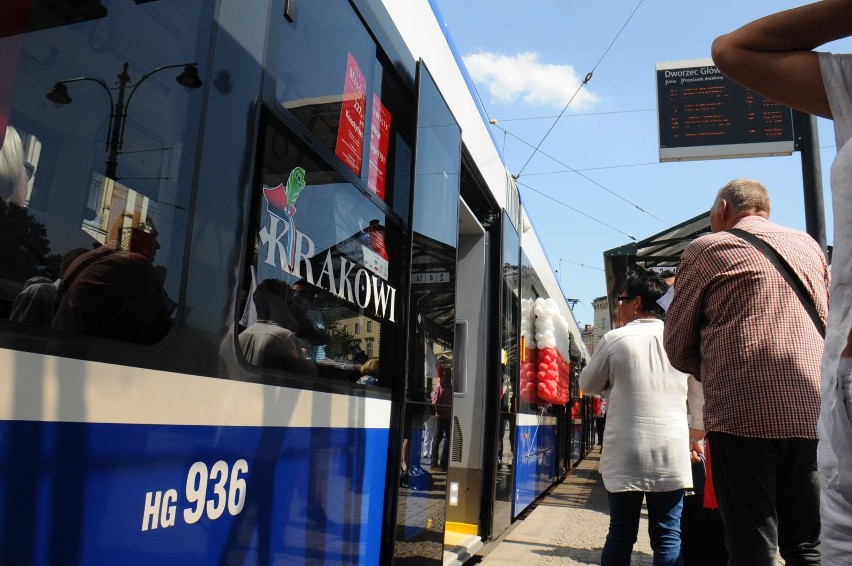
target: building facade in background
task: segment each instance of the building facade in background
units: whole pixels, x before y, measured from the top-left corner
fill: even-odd
[[[596,345],[604,334],[612,329],[607,296],[603,296],[593,299],[592,304],[594,311],[594,325],[586,325],[582,332],[583,340],[590,353],[593,353]]]

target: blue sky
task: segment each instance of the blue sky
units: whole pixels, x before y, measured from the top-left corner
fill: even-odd
[[[789,156],[659,163],[656,102],[655,63],[708,57],[713,38],[768,13],[805,4],[783,0],[769,3],[719,0],[701,5],[672,0],[587,1],[531,0],[522,3],[504,0],[436,0],[453,40],[465,61],[489,116],[497,121],[494,131],[511,173],[521,173],[521,196],[566,296],[580,300],[573,311],[580,324],[593,323],[592,299],[606,294],[602,252],[629,243],[628,233],[640,240],[708,210],[717,190],[731,179],[742,177],[763,181],[772,196],[772,221],[805,230],[800,153]],[[835,153],[832,123],[819,118],[819,137],[828,244],[832,243],[833,224],[828,176]],[[540,148],[555,160],[538,153],[524,166],[538,144],[585,76],[603,56],[590,81],[575,98]],[[822,49],[836,52],[852,50],[852,40],[841,40]],[[609,227],[557,203],[536,191],[566,203]],[[638,4],[638,9],[611,48],[605,52]]]

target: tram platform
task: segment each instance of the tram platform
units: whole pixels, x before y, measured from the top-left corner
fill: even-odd
[[[483,547],[466,565],[497,566],[529,565],[534,566],[583,566],[600,564],[600,556],[609,526],[609,517],[607,497],[599,471],[600,449],[596,447],[565,479],[544,496],[498,540]],[[647,512],[643,506],[638,535],[631,561],[631,566],[653,566],[653,555],[647,530]],[[775,566],[782,566],[786,563],[778,556]]]
[[[600,563],[600,556],[609,526],[607,497],[598,468],[600,459],[600,449],[595,447],[565,479],[544,496],[500,539],[483,547],[479,555],[467,563],[485,566],[517,566],[521,564],[540,566],[596,565]],[[647,531],[647,515],[643,508],[638,538],[634,548],[631,566],[652,566],[653,558]]]

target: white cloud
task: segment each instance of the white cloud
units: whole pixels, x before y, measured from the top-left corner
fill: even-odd
[[[551,106],[561,108],[577,93],[570,107],[578,110],[591,108],[599,99],[585,87],[578,91],[583,77],[578,75],[572,66],[540,63],[538,53],[526,52],[512,56],[482,51],[462,57],[472,78],[477,84],[486,86],[492,98],[492,102],[505,104],[513,102],[520,98],[525,103],[542,106]]]

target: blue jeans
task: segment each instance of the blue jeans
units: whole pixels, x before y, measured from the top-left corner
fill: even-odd
[[[630,566],[633,546],[637,539],[643,497],[646,499],[649,519],[649,532],[653,554],[653,566],[684,566],[681,549],[680,526],[684,493],[682,489],[668,492],[630,492],[608,493],[610,513],[610,526],[601,558],[601,566]]]

